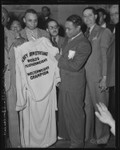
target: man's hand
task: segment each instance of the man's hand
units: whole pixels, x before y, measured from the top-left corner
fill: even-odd
[[[101,122],[102,122],[111,126],[112,126],[113,122],[114,121],[112,116],[110,112],[108,110],[104,103],[100,103],[95,105],[97,106],[99,112],[96,111],[95,114]]]
[[[101,89],[101,92],[105,91],[107,89],[106,82],[106,76],[102,76],[104,77],[100,80],[99,84],[99,88]]]
[[[57,61],[60,59],[61,56],[58,52],[55,57]]]
[[[56,86],[59,87],[60,83],[59,81]]]

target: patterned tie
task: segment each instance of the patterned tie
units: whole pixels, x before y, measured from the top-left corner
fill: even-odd
[[[87,38],[89,38],[90,32],[90,28],[87,28],[86,33],[85,34]]]
[[[34,41],[35,40],[37,39],[35,35],[34,34],[33,32],[31,35],[31,37]]]
[[[58,45],[56,41],[56,40],[55,36],[52,40],[53,46],[58,47]]]

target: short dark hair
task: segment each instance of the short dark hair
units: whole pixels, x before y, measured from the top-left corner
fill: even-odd
[[[19,19],[20,18],[12,18],[10,22],[10,27],[14,21],[16,21],[20,23],[21,26],[21,23]]]
[[[96,10],[98,12],[96,13],[102,12],[103,15],[106,15],[106,13],[105,9],[101,8],[100,8]]]
[[[54,19],[49,19],[46,24],[46,28],[48,28],[48,26],[49,22],[50,22],[54,21],[57,25],[59,28],[59,23]]]
[[[33,9],[27,9],[25,13],[24,14],[24,18],[28,12],[29,13],[36,14],[38,18],[38,13]]]
[[[103,20],[107,23],[111,22],[110,21],[110,16],[108,12],[104,9],[102,8],[100,8],[96,10],[98,15],[96,22],[98,23],[99,19],[99,12],[100,12],[104,15],[106,15],[105,19]]]
[[[66,19],[66,21],[70,21],[76,26],[82,26],[83,24],[82,18],[78,15],[74,14],[70,16]]]
[[[23,28],[22,24],[20,20],[17,16],[12,16],[10,20],[8,25],[8,29],[10,29],[11,26],[14,21],[18,21],[20,23],[21,27],[22,28]]]
[[[84,8],[84,9],[82,13],[86,10],[88,9],[92,10],[92,11],[94,14],[95,16],[97,14],[96,9],[93,7],[88,7]]]
[[[43,6],[42,9],[42,11],[45,7],[50,13],[50,8],[46,6]]]
[[[52,15],[51,14],[50,8],[46,6],[43,6],[42,9],[43,12],[43,9],[47,9],[48,11],[48,16]]]

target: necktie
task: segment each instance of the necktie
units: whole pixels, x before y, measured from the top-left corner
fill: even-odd
[[[87,28],[86,35],[87,38],[89,38],[90,32],[90,28]]]
[[[35,40],[37,39],[35,34],[32,32],[31,37],[34,41]]]
[[[56,42],[56,38],[54,38],[56,37],[52,38],[52,42],[53,46],[57,47],[59,50],[59,54],[60,52],[60,48],[58,47],[58,43]]]
[[[56,38],[53,38],[52,43],[53,41],[53,46],[58,47],[58,45],[56,41]]]

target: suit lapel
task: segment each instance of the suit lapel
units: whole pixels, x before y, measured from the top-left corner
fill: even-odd
[[[40,38],[42,34],[40,29],[38,27],[37,29],[37,38]]]
[[[28,40],[26,30],[26,28],[24,28],[21,32],[21,36],[27,40]],[[37,28],[37,37],[40,38],[41,36],[41,30]]]
[[[113,36],[111,38],[111,42],[112,44],[115,39],[115,34],[113,34]]]
[[[58,38],[58,43],[57,44],[60,49],[62,45],[63,45],[64,39],[64,38],[60,36]]]
[[[58,38],[58,45],[60,45],[62,41],[62,37],[60,35]]]
[[[114,33],[112,37],[111,35],[111,40],[109,46],[110,47],[113,43],[114,41],[115,43],[115,35]]]
[[[62,46],[62,52],[63,54],[66,53],[68,45],[68,38],[66,37]]]
[[[96,37],[97,37],[99,30],[100,29],[98,25],[95,25],[92,31],[91,32],[91,33],[88,39],[92,42],[92,40]]]
[[[71,48],[75,48],[73,47],[79,43],[77,42],[82,40],[80,39],[84,36],[83,33],[81,34],[77,37],[71,41],[69,43],[67,38],[67,40],[65,40],[65,43],[63,49],[64,49],[63,54],[69,51],[70,50],[75,50]]]

